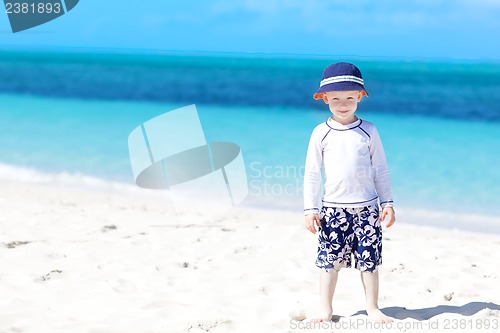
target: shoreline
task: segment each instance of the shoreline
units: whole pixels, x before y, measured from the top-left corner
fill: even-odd
[[[165,206],[171,206],[168,200],[168,191],[149,190],[140,188],[132,183],[117,181],[80,174],[48,174],[40,172],[34,169],[23,168],[23,175],[14,180],[8,180],[5,176],[0,179],[0,184],[14,186],[31,186],[49,189],[80,191],[104,195],[133,196],[144,199],[161,200]],[[468,232],[484,234],[495,234],[500,235],[500,216],[490,216],[475,214],[459,214],[446,210],[435,211],[430,208],[421,209],[405,206],[396,205],[396,215],[398,224],[435,228],[448,231],[457,230]],[[285,199],[268,198],[248,197],[237,208],[268,211],[274,213],[285,212],[303,217],[302,203],[299,198],[293,198],[295,205],[287,204]],[[3,169],[12,172],[16,167],[0,164]]]

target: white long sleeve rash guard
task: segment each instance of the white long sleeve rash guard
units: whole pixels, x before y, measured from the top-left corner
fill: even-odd
[[[343,125],[329,117],[327,121],[316,126],[312,132],[307,152],[304,177],[304,214],[319,213],[320,209],[319,200],[321,181],[321,171],[324,167],[324,188],[322,200],[322,206],[331,207],[362,207],[379,203],[382,207],[393,206],[393,201],[391,190],[390,176],[382,143],[375,126],[371,123],[360,119],[348,125]]]

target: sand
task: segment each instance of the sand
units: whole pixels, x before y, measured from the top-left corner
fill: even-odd
[[[216,218],[207,218],[202,215],[183,213],[174,214],[162,196],[145,191],[128,191],[115,188],[97,190],[2,181],[0,187],[0,332],[85,332],[94,333],[121,332],[334,332],[360,331],[389,332],[500,331],[500,233],[485,233],[421,226],[435,220],[452,226],[455,218],[462,225],[474,226],[476,218],[496,226],[500,225],[498,219],[472,216],[463,217],[398,208],[396,226],[384,231],[383,264],[380,269],[380,306],[385,313],[396,318],[392,325],[381,326],[368,321],[364,311],[364,297],[358,272],[353,269],[341,270],[334,301],[334,313],[339,321],[321,326],[308,321],[317,309],[319,269],[315,267],[316,237],[304,228],[301,206],[296,212],[237,207]]]

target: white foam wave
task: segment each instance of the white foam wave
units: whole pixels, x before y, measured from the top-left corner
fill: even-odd
[[[132,183],[117,182],[79,173],[62,172],[58,173],[48,173],[32,168],[23,167],[0,163],[0,181],[40,184],[51,186],[77,188],[100,191],[147,194],[154,196],[168,196],[168,191],[147,190],[140,188]],[[465,211],[461,213],[421,208],[396,206],[398,224],[402,223],[415,225],[441,227],[450,230],[455,229],[491,233],[500,233],[500,217],[496,215],[476,214]],[[302,215],[302,203],[299,197],[261,197],[249,195],[244,201],[242,206],[258,208],[296,211],[298,215]]]
[[[4,181],[13,182],[32,183],[37,184],[52,185],[64,187],[71,187],[101,190],[118,190],[135,191],[139,188],[133,184],[108,180],[80,173],[73,173],[67,172],[53,173],[45,172],[32,168],[0,163],[0,180]]]

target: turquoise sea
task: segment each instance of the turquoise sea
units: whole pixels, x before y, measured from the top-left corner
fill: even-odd
[[[250,194],[244,204],[292,209],[302,214],[302,181],[303,165],[310,134],[314,126],[330,117],[326,105],[312,99],[323,69],[329,63],[342,60],[355,62],[362,70],[370,96],[359,104],[357,116],[374,123],[381,134],[391,173],[395,202],[401,207],[500,217],[497,208],[500,202],[500,64],[467,63],[421,60],[360,59],[272,57],[257,56],[82,53],[0,51],[0,177],[6,179],[47,183],[88,185],[102,179],[133,185],[127,145],[128,135],[135,127],[156,116],[182,106],[196,104],[207,141],[227,141],[237,143],[241,148],[246,167]]]

